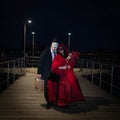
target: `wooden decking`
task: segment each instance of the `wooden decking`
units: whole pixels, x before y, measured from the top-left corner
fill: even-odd
[[[72,104],[69,109],[63,109],[51,108],[50,110],[46,110],[44,106],[46,102],[45,101],[44,97],[43,92],[39,93],[34,88],[34,79],[36,75],[36,71],[35,67],[30,69],[26,69],[27,72],[26,75],[21,77],[17,80],[6,90],[1,94],[0,95],[0,120],[120,120],[120,101],[91,83],[85,79],[86,78],[81,77],[80,72],[76,71],[75,72],[79,80],[80,85],[82,89],[83,93],[85,97],[85,102],[83,102],[76,104]]]

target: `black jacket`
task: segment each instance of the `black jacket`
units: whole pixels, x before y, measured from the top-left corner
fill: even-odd
[[[45,80],[47,80],[49,74],[51,70],[52,57],[50,48],[45,49],[42,53],[41,52],[40,58],[38,62],[38,74],[42,74],[42,78]]]

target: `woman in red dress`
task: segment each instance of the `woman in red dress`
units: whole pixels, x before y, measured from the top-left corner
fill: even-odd
[[[64,45],[60,45],[58,48],[58,53],[55,57],[52,63],[52,67],[51,69],[52,73],[53,71],[57,74],[59,74],[60,78],[58,82],[52,81],[53,80],[48,80],[48,95],[50,103],[56,105],[60,107],[63,107],[68,105],[73,102],[82,101],[84,100],[84,97],[82,93],[81,89],[79,85],[76,77],[73,70],[75,63],[75,62],[78,57],[78,53],[76,52],[72,52],[68,54],[70,55],[66,54],[68,53],[66,47]]]

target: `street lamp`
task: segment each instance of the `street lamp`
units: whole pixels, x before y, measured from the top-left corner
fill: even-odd
[[[35,32],[32,32],[32,55],[34,58],[34,38]]]
[[[28,22],[29,24],[33,22],[30,20],[29,20],[25,22],[24,25],[24,57],[25,59],[26,49],[26,26]]]
[[[70,52],[70,39],[71,33],[68,33],[68,52]]]

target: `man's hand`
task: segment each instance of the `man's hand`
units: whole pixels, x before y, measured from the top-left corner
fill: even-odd
[[[42,78],[42,74],[37,74],[37,78],[41,79]]]

